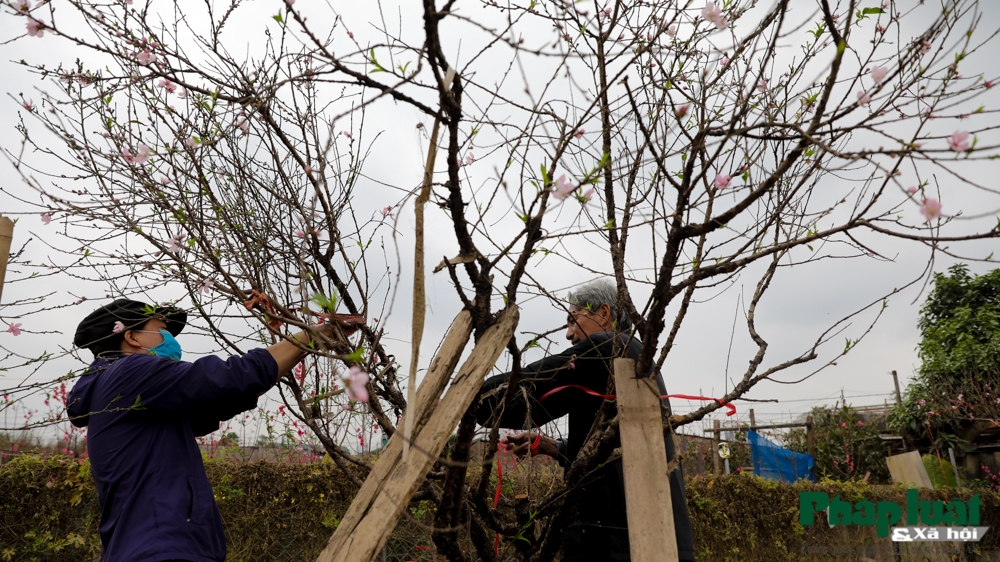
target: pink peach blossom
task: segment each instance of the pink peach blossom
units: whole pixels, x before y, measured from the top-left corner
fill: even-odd
[[[156,62],[158,57],[148,49],[144,49],[144,50],[136,54],[136,59],[140,64],[145,65],[149,65]]]
[[[570,181],[566,180],[566,175],[562,174],[555,182],[555,188],[553,195],[556,199],[563,200],[571,193],[576,190],[576,186]]]
[[[157,84],[157,86],[163,88],[169,93],[173,93],[177,90],[178,86],[174,83],[168,79],[165,78],[160,80]]]
[[[885,78],[888,72],[886,68],[879,66],[875,66],[877,67],[872,67],[869,71],[871,77],[876,84],[881,84]]]
[[[971,146],[969,139],[969,132],[965,131],[955,131],[949,138],[947,142],[952,151],[959,152],[968,151]]]
[[[183,248],[183,243],[187,236],[185,233],[180,233],[172,237],[167,240],[168,251],[175,254],[179,253]]]
[[[872,101],[870,96],[867,92],[863,91],[858,91],[857,93],[858,105],[863,107],[869,105]]]
[[[357,402],[367,402],[369,399],[369,394],[367,390],[367,385],[370,379],[370,375],[357,366],[354,366],[349,369],[347,394],[350,399]]]
[[[941,204],[938,200],[931,198],[926,198],[920,208],[920,212],[925,218],[927,223],[933,219],[941,217]]]
[[[718,174],[714,181],[714,186],[719,190],[725,189],[729,184],[731,180],[731,176],[723,174]]]
[[[722,13],[721,9],[717,7],[714,2],[709,1],[702,11],[702,17],[707,21],[714,24],[718,30],[725,29],[728,25],[728,20]]]
[[[19,336],[21,333],[21,329],[22,323],[11,323],[6,331],[10,333],[14,336]]]
[[[43,37],[43,31],[45,27],[43,23],[31,17],[28,17],[26,27],[28,35],[34,37]]]
[[[50,224],[52,218],[50,213],[45,213],[41,215],[41,219],[43,223],[43,224],[47,225]]]

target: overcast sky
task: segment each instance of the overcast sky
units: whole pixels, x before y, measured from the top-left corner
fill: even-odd
[[[927,248],[917,243],[868,237],[877,250],[892,261],[865,259],[823,261],[780,271],[758,311],[758,331],[770,345],[765,368],[803,353],[833,321],[922,275],[931,254]],[[818,404],[833,404],[843,393],[853,405],[879,404],[892,397],[891,371],[897,370],[903,387],[919,365],[915,349],[918,342],[917,317],[926,289],[919,283],[890,298],[888,308],[860,346],[832,367],[797,385],[761,383],[747,397],[778,402],[753,404],[758,420],[781,422],[799,416]],[[756,350],[745,329],[744,304],[752,295],[760,269],[750,268],[730,286],[700,298],[711,298],[695,303],[664,372],[670,392],[720,396],[744,370]],[[7,97],[0,99],[0,148],[17,151],[20,137],[15,128],[24,113],[18,95],[40,100],[35,88],[48,88],[16,62],[22,59],[71,63],[77,57],[91,56],[56,40],[23,37],[0,46],[0,74]],[[374,146],[365,174],[396,185],[414,185],[423,167],[423,145],[416,123],[427,123],[425,118],[405,108],[393,107],[368,116],[369,138],[385,131]],[[100,303],[92,301],[25,320],[25,332],[15,343],[9,333],[0,332],[0,346],[30,353],[69,345],[76,324]],[[45,227],[37,214],[16,215],[25,208],[13,196],[37,200],[6,160],[0,162],[0,211],[21,218],[15,233],[15,249],[31,235],[43,240],[53,236],[55,224]],[[460,307],[448,280],[441,274],[428,278],[428,327],[424,339],[424,365]],[[47,287],[56,293],[52,301],[73,302],[73,294],[98,294],[102,288],[76,287],[73,279],[54,279],[6,286],[3,302],[33,295]],[[257,14],[227,34],[231,52],[258,40],[281,1],[256,3]],[[520,331],[539,332],[558,327],[565,315],[541,300],[523,303]],[[379,40],[372,6],[344,6],[342,16],[362,44]],[[588,278],[581,273],[567,279],[560,261],[542,261],[532,273],[550,289],[565,294],[565,289]],[[405,292],[401,292],[388,325],[388,342],[399,342],[401,349],[408,349],[410,311]],[[946,214],[959,209],[994,212],[999,206],[994,193],[944,198]],[[371,213],[399,199],[399,195],[371,181],[355,207]],[[451,45],[455,59],[464,63],[479,41],[472,28],[455,25]],[[431,230],[428,242],[428,263],[433,267],[438,256],[455,253],[452,240]],[[857,338],[873,319],[878,307],[857,318],[826,354],[827,358],[843,347],[844,337]],[[23,33],[24,18],[6,13],[0,16],[0,44]],[[996,68],[987,49],[963,62],[963,74],[974,75]],[[83,364],[66,358],[33,374],[32,380],[53,378]],[[994,163],[969,166],[962,171],[992,187],[999,167]],[[963,245],[964,254],[982,258],[1000,248],[996,240]],[[981,31],[998,28],[1000,4],[985,3]],[[29,245],[27,259],[44,262],[51,254],[42,242]],[[189,359],[210,349],[208,342],[182,340]],[[412,206],[398,211],[400,232],[412,232]],[[8,387],[21,381],[26,373],[0,373],[0,386]],[[793,380],[810,373],[814,364],[778,376],[782,380]],[[938,253],[932,270],[944,271],[954,260]],[[972,272],[983,273],[997,265],[978,262],[968,264]],[[16,321],[0,304],[0,328]],[[688,412],[701,404],[674,401],[677,412]],[[414,14],[400,10],[398,21],[414,21]],[[469,174],[481,173],[485,179],[490,171],[485,165]],[[408,285],[409,269],[404,265],[402,286]],[[482,10],[476,5],[467,7],[459,1],[459,10]],[[750,404],[738,403],[741,419]],[[992,94],[976,103],[997,102]],[[302,0],[295,7],[310,3]]]

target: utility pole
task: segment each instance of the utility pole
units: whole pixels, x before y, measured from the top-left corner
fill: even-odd
[[[901,406],[901,396],[899,384],[898,379],[897,372],[898,371],[894,370],[891,372],[894,382],[896,401],[896,405],[897,407]]]

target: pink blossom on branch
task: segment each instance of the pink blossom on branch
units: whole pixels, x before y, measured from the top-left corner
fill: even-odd
[[[41,217],[42,222],[46,225],[50,224],[52,218],[50,213],[43,213]]]
[[[369,396],[367,389],[367,385],[370,379],[370,375],[357,366],[354,366],[350,368],[347,378],[348,387],[347,390],[348,397],[352,400],[358,402],[368,402]]]
[[[931,198],[926,198],[920,208],[920,212],[925,218],[927,223],[934,219],[941,217],[941,204],[938,200]]]
[[[136,54],[136,59],[140,64],[145,65],[149,65],[156,62],[158,57],[148,49],[144,49],[144,50]]]
[[[869,71],[871,77],[876,84],[881,84],[885,78],[888,72],[886,68],[879,66],[875,66],[877,67],[872,67]]]
[[[167,243],[168,247],[168,251],[175,254],[179,253],[183,248],[182,242],[186,239],[187,235],[183,233],[180,233],[168,239]]]
[[[910,186],[910,187],[906,189],[907,193],[911,195],[915,194],[918,190],[917,186]]]
[[[11,323],[6,331],[10,333],[14,336],[19,336],[21,333],[21,329],[22,323]]]
[[[117,334],[122,332],[126,329],[125,328],[124,324],[120,321],[116,321],[113,328],[113,333]]]
[[[14,9],[22,14],[27,14],[30,10],[30,2],[27,0],[16,0],[11,4]]]
[[[722,13],[721,9],[717,7],[714,2],[709,1],[702,11],[702,17],[707,21],[714,24],[718,30],[725,29],[728,25],[728,20]]]
[[[215,282],[209,278],[205,278],[199,283],[198,292],[202,294],[207,294],[214,288]]]
[[[969,150],[971,146],[969,139],[969,132],[965,131],[955,131],[949,138],[947,142],[952,151],[959,152],[963,152]]]
[[[570,181],[566,180],[565,174],[562,174],[555,182],[555,187],[553,195],[556,199],[563,200],[571,193],[576,190],[576,186]]]
[[[157,82],[157,86],[163,88],[169,93],[174,93],[178,87],[176,83],[174,83],[168,79],[164,78]]]
[[[714,185],[716,189],[721,190],[726,188],[729,184],[731,180],[731,176],[723,174],[718,174],[714,181]]]
[[[148,161],[150,154],[150,148],[144,144],[139,143],[137,151],[134,155],[131,153],[129,148],[125,147],[122,152],[124,160],[130,164],[141,165]]]
[[[690,108],[690,104],[685,104],[680,106],[675,109],[675,114],[677,118],[682,118],[686,116]]]
[[[574,133],[574,137],[578,140],[583,138],[585,132],[583,128],[578,128]]]
[[[28,35],[34,37],[42,37],[44,28],[45,28],[44,24],[35,19],[31,17],[28,17],[26,27]]]
[[[863,107],[869,105],[872,100],[870,96],[867,92],[863,91],[858,91],[857,93],[858,105]]]

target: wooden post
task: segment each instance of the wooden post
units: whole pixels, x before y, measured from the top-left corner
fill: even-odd
[[[518,310],[512,306],[503,312],[496,324],[486,331],[456,375],[449,382],[449,376],[459,359],[471,332],[471,318],[466,311],[460,314],[436,357],[432,361],[427,376],[417,391],[416,404],[409,406],[406,415],[413,415],[413,440],[408,461],[401,463],[403,432],[396,430],[316,562],[374,561],[390,536],[398,520],[441,452],[447,440],[479,390],[484,377],[493,366],[510,339],[518,321]],[[443,398],[438,399],[445,385],[449,387]]]
[[[813,429],[813,418],[810,414],[806,419],[806,430],[807,450],[808,454],[815,459],[815,435]]]
[[[719,474],[720,470],[719,443],[720,444],[720,420],[713,420],[713,437],[712,444],[713,474]]]
[[[749,410],[750,426],[749,430],[750,429],[756,430],[756,425],[755,420],[754,409],[750,408]]]
[[[14,224],[12,220],[8,218],[0,216],[0,299],[2,299],[2,295],[5,276],[12,240]]]
[[[920,454],[916,451],[909,451],[911,452],[890,456],[886,458],[887,465],[891,476],[894,483],[901,483],[905,484],[909,487],[918,487],[933,489],[933,485],[922,461]]]
[[[617,400],[631,560],[641,562],[677,561],[679,557],[675,531],[663,431],[662,415],[658,389],[654,380],[646,377],[635,378],[634,360],[619,358],[614,360]]]
[[[897,407],[901,406],[901,396],[899,384],[896,369],[891,372],[894,382],[896,402]]]

